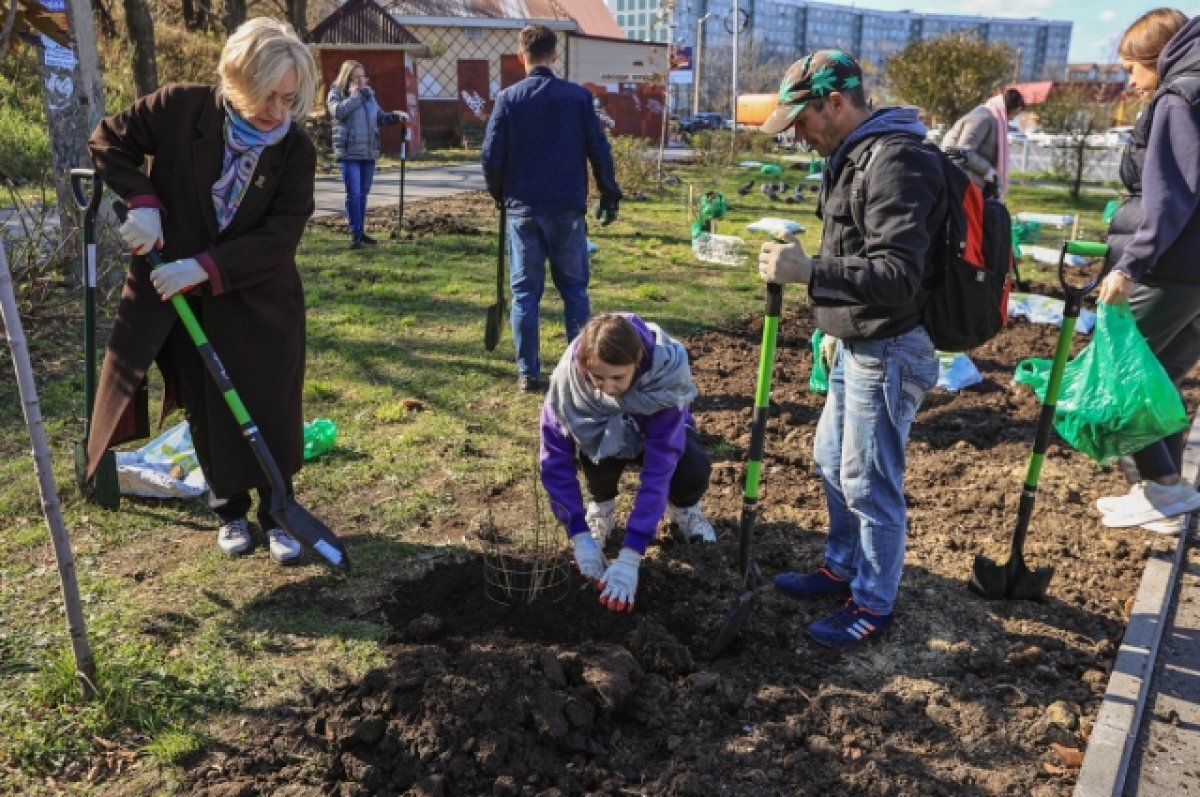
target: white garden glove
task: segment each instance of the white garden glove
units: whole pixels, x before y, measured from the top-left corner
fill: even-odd
[[[638,573],[641,555],[628,548],[622,548],[616,560],[609,565],[600,582],[601,593],[599,601],[610,611],[620,613],[632,613],[638,584]]]
[[[820,346],[820,357],[827,370],[832,370],[835,355],[838,342],[838,339],[828,334],[823,337]]]
[[[791,232],[780,231],[775,234],[777,241],[764,243],[761,248],[759,258],[759,274],[764,281],[777,284],[798,283],[808,284],[812,273],[812,260],[805,254],[801,244]]]
[[[161,219],[158,209],[151,207],[129,209],[125,222],[119,228],[122,238],[135,254],[145,254],[155,248],[160,248],[163,243]]]
[[[163,301],[167,301],[176,294],[209,280],[208,274],[198,261],[192,258],[188,258],[167,263],[153,270],[150,277],[153,285]]]
[[[603,577],[608,566],[608,562],[601,549],[590,533],[585,531],[577,534],[571,538],[574,548],[574,556],[576,565],[581,574],[590,581],[597,581]]]

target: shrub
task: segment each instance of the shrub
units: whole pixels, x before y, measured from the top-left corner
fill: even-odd
[[[23,182],[35,180],[50,168],[50,150],[46,125],[32,122],[24,110],[5,104],[0,106],[0,177],[10,181]]]

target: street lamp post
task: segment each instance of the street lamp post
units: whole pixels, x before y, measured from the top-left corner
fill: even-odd
[[[694,79],[693,104],[692,113],[693,117],[698,115],[700,106],[701,76],[701,71],[703,47],[703,23],[714,15],[711,13],[706,13],[698,19],[697,24],[696,50],[695,55],[693,81]]]

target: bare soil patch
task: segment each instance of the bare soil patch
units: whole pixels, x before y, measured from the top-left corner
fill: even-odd
[[[629,617],[606,614],[576,574],[563,599],[509,608],[485,598],[482,562],[474,555],[435,564],[422,578],[398,583],[381,608],[392,627],[388,666],[262,719],[239,743],[222,744],[188,771],[185,786],[194,794],[481,795],[1038,795],[1070,795],[1076,779],[1070,752],[1084,747],[1105,688],[1147,552],[1164,539],[1139,530],[1103,530],[1092,501],[1124,490],[1123,479],[1055,441],[1047,457],[1026,553],[1029,563],[1057,568],[1045,603],[988,603],[965,588],[975,552],[1004,559],[1036,421],[1037,401],[1028,389],[1010,384],[1018,360],[1052,353],[1058,330],[1017,321],[973,356],[986,382],[957,394],[936,392],[926,400],[913,434],[908,469],[911,533],[895,626],[885,638],[852,652],[832,653],[804,639],[805,625],[836,607],[832,600],[798,603],[763,588],[749,624],[723,657],[705,659],[715,629],[736,594],[737,524],[762,319],[754,318],[688,339],[701,396],[694,410],[717,467],[705,510],[718,523],[719,545],[689,548],[661,535],[643,563],[637,614]],[[825,513],[819,482],[811,474],[811,440],[823,398],[808,392],[810,312],[785,299],[755,551],[765,575],[819,564],[823,550]]]

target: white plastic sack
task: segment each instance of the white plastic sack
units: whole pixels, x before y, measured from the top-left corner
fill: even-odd
[[[1036,222],[1044,226],[1050,226],[1061,228],[1073,225],[1075,220],[1074,215],[1027,212],[1020,212],[1016,214],[1016,220],[1023,222]]]
[[[1008,318],[1024,318],[1032,323],[1042,323],[1061,327],[1065,305],[1064,300],[1031,293],[1014,292],[1009,295],[1007,311]],[[1089,335],[1095,324],[1095,313],[1082,307],[1076,323],[1075,331]]]
[[[760,168],[764,164],[760,161],[750,160],[739,161],[738,166],[744,168],[756,169]]]
[[[939,372],[936,386],[944,390],[955,392],[982,382],[983,378],[971,359],[964,353],[951,353],[937,352],[939,363]]]
[[[799,234],[804,232],[804,227],[798,222],[777,217],[763,217],[758,220],[747,225],[748,230],[764,233],[770,235],[781,229],[786,230],[793,234]]]
[[[589,239],[586,239],[586,254],[590,255],[596,252],[598,248],[596,244]]]
[[[1028,256],[1037,262],[1057,266],[1062,249],[1028,244],[1020,244],[1020,250],[1023,257]],[[1064,259],[1066,265],[1079,267],[1086,266],[1090,263],[1089,259],[1080,255],[1067,253]]]
[[[745,251],[746,245],[744,239],[735,236],[706,233],[701,233],[692,240],[692,250],[695,257],[700,261],[719,265],[734,266],[742,266],[748,258]]]
[[[188,424],[184,421],[167,430],[136,451],[115,453],[119,490],[124,494],[155,498],[196,498],[207,492],[208,488],[194,451]]]

